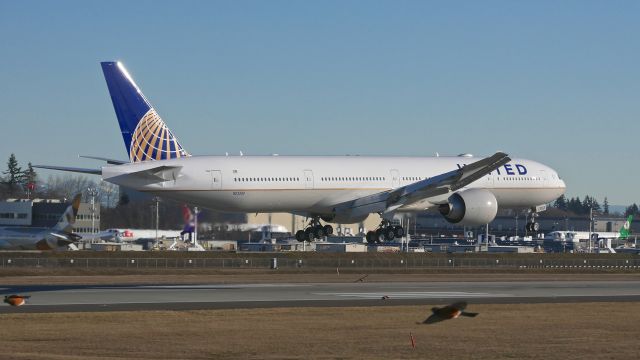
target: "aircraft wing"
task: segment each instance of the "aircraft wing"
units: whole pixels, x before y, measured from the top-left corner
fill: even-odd
[[[99,169],[89,169],[85,168],[67,167],[56,166],[40,165],[33,165],[34,168],[38,168],[45,169],[55,170],[71,172],[82,173],[96,175],[102,175],[102,171]]]
[[[335,209],[336,212],[349,212],[355,215],[375,212],[382,213],[390,213],[417,202],[456,191],[485,176],[511,160],[507,154],[498,152],[493,155],[449,172],[394,189],[381,192],[337,205]]]

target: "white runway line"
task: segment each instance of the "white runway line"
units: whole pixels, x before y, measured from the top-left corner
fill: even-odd
[[[392,299],[418,299],[441,298],[473,298],[496,297],[513,297],[512,294],[477,293],[472,292],[360,292],[356,293],[312,293],[315,295],[344,297],[350,297],[364,299],[379,299],[383,296],[388,296]]]

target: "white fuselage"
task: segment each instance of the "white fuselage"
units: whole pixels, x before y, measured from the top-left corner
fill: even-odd
[[[195,156],[183,158],[102,167],[102,175],[104,180],[120,185],[220,211],[247,212],[285,212],[315,214],[330,213],[337,204],[403,186],[453,170],[480,159],[472,157],[383,157],[361,156]],[[529,207],[548,203],[565,192],[565,184],[554,170],[535,161],[520,159],[515,160],[464,188],[485,188],[494,194],[500,207],[513,208]],[[445,201],[451,193],[438,198],[433,198],[404,207],[398,211],[420,211]],[[160,167],[180,167],[159,174],[164,180],[153,179],[143,176],[132,176],[128,174]]]
[[[47,240],[53,244],[55,244],[56,238],[50,234],[52,230],[46,228],[24,227],[2,227],[0,230],[0,250],[42,250],[47,249]]]

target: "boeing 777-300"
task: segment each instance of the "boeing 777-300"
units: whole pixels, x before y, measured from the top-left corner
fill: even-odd
[[[436,207],[444,218],[454,224],[475,226],[487,224],[495,218],[498,208],[534,208],[549,203],[565,192],[565,183],[552,168],[535,161],[511,158],[501,151],[483,159],[466,156],[443,157],[325,156],[193,156],[185,150],[120,62],[102,62],[102,67],[129,158],[125,161],[93,157],[108,163],[99,169],[89,169],[49,166],[39,167],[100,175],[106,181],[140,191],[220,211],[256,213],[265,212],[287,212],[308,217],[310,225],[296,233],[296,239],[309,241],[333,233],[333,228],[320,222],[359,223],[373,213],[381,214],[382,221],[378,229],[367,233],[367,242],[376,242],[404,236],[404,229],[391,223],[396,213],[421,211]],[[535,228],[538,223],[529,223],[529,228]]]

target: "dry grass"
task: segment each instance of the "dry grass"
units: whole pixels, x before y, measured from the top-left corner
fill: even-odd
[[[340,308],[298,308],[189,311],[25,314],[6,314],[0,317],[0,358],[5,359],[304,359],[394,359],[398,358],[445,359],[640,359],[640,346],[635,338],[640,320],[640,303],[579,303],[562,304],[470,305],[470,310],[481,312],[477,318],[463,318],[432,325],[417,325],[416,321],[423,321],[428,310],[424,307],[411,306]],[[413,333],[418,347],[411,349],[409,333]]]

